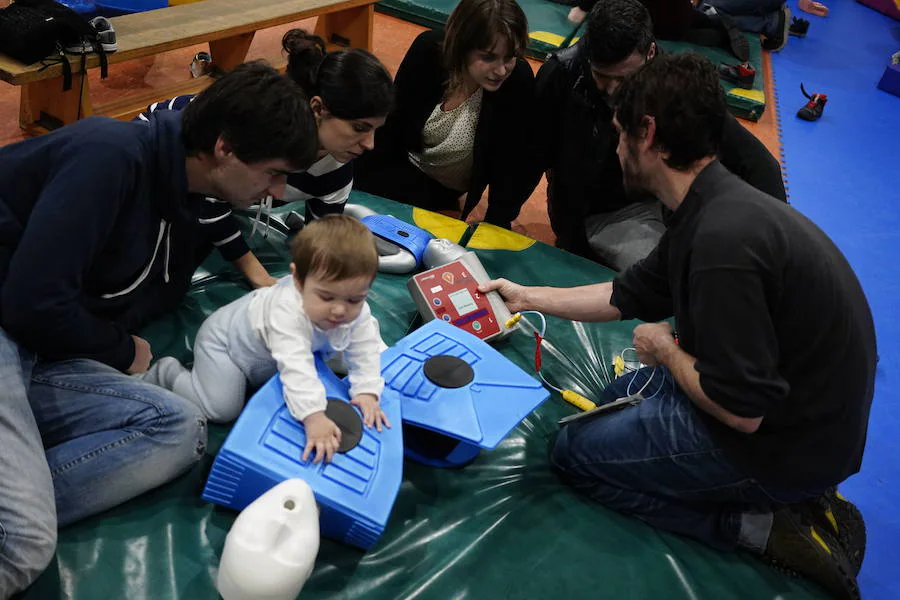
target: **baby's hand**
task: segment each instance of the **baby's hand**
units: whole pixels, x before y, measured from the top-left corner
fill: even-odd
[[[315,450],[314,463],[319,463],[324,458],[326,462],[330,462],[339,445],[341,437],[341,432],[337,425],[325,415],[324,410],[308,415],[303,421],[307,439],[306,445],[301,460],[306,461],[313,450]]]
[[[361,394],[356,396],[351,400],[351,404],[360,408],[363,414],[363,422],[365,426],[370,428],[374,425],[379,433],[382,431],[382,425],[390,428],[391,426],[386,416],[380,406],[379,398],[371,394]]]

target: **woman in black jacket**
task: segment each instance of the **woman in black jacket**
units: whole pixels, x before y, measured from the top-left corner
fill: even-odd
[[[528,39],[526,16],[514,0],[462,0],[449,18],[444,32],[430,30],[419,35],[405,56],[395,77],[396,103],[384,126],[376,134],[375,150],[356,160],[356,189],[431,210],[460,210],[460,197],[465,196],[462,213],[464,219],[478,203],[486,187],[488,191],[487,222],[508,228],[532,190],[518,173],[528,144],[527,134],[533,99],[533,72],[523,56]]]

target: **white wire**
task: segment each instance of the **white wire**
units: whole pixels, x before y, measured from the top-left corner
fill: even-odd
[[[545,317],[541,312],[535,311],[527,310],[529,311],[521,311],[519,314],[523,317],[523,321],[535,332],[539,334],[543,338],[545,335],[547,325]],[[532,314],[536,315],[540,318],[541,322],[541,328],[539,332],[527,319],[524,319],[524,314]]]
[[[534,332],[540,336],[539,346],[543,344],[543,339],[545,336],[547,325],[545,316],[541,312],[529,310],[527,311],[520,311],[521,320]],[[655,365],[650,376],[647,380],[636,393],[632,395],[630,391],[639,371],[637,368],[629,368],[634,374],[626,389],[626,397],[635,397],[641,395],[653,380],[657,371],[657,367]],[[537,373],[544,384],[557,392],[562,393],[562,389],[550,383],[543,374],[541,369],[537,369]],[[541,322],[541,327],[539,331],[528,319],[523,316],[527,314],[532,314],[537,316]],[[631,346],[622,350],[619,356],[625,364],[625,353],[631,351],[637,356],[637,350]]]
[[[632,385],[636,379],[639,372],[638,370],[634,371],[632,378],[628,385],[626,389],[626,397],[636,397],[640,395],[647,388],[654,377],[657,371],[657,367],[654,366],[650,376],[647,380],[635,394],[631,394],[630,390]]]
[[[554,390],[560,393],[560,394],[564,391],[560,388],[559,388],[552,384],[548,381],[540,370],[538,370],[538,374],[543,383]]]

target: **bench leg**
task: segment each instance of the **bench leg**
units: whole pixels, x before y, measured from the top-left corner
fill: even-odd
[[[318,17],[316,29],[316,34],[321,36],[329,44],[334,44],[339,46],[361,48],[372,52],[373,46],[374,4],[367,4],[362,6],[346,9],[342,11],[324,14]]]
[[[254,37],[254,32],[251,32],[209,42],[210,52],[213,64],[225,71],[229,71],[244,62],[249,49]]]
[[[31,134],[43,133],[74,122],[78,119],[93,116],[88,77],[84,75],[73,74],[71,90],[63,91],[63,81],[62,77],[24,84],[21,89],[19,122],[22,129]]]

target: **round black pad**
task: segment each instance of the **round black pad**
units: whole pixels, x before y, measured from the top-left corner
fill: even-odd
[[[461,359],[457,357],[445,355],[439,355],[430,358],[425,361],[423,369],[425,376],[434,384],[444,388],[458,388],[466,386],[474,380],[474,372],[470,365]]]
[[[347,401],[329,398],[327,404],[325,415],[335,423],[341,431],[341,440],[337,452],[341,453],[345,453],[351,450],[357,446],[361,440],[363,428],[362,418],[353,406]]]

